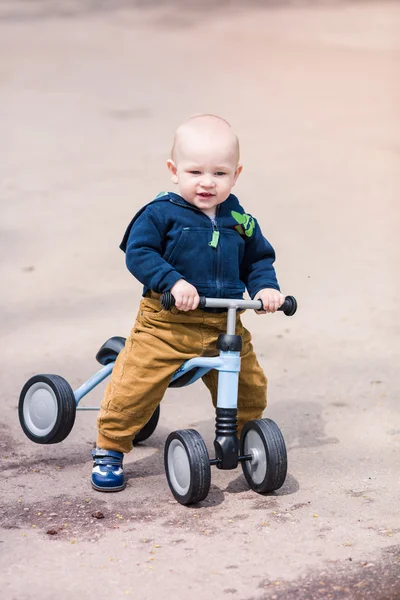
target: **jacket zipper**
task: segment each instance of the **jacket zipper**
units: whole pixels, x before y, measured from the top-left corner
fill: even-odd
[[[219,204],[216,208],[216,213],[214,219],[210,219],[211,221],[213,233],[212,240],[208,244],[216,250],[216,273],[215,277],[216,291],[217,291],[216,296],[220,297],[221,286],[220,281],[220,260],[221,254],[219,242],[220,233],[218,229],[217,217],[219,210]]]
[[[220,233],[218,228],[217,219],[217,214],[218,216],[220,206],[218,205],[216,208],[216,212],[214,220],[209,217],[199,209],[193,206],[187,205],[170,198],[171,202],[179,206],[193,210],[195,212],[199,213],[209,220],[210,220],[212,229],[212,238],[209,244],[212,248],[216,249],[216,258],[215,281],[217,293],[216,296],[220,297],[221,284],[219,279],[220,267],[220,250],[219,241]]]
[[[217,224],[215,219],[211,219],[212,227],[213,229],[212,238],[208,245],[212,247],[213,248],[217,248],[220,234]]]

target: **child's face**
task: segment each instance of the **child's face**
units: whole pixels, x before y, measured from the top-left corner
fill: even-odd
[[[242,169],[241,165],[238,165],[236,149],[227,140],[215,141],[197,139],[190,143],[180,144],[174,155],[175,160],[168,160],[167,165],[172,175],[172,181],[178,185],[180,195],[188,202],[192,204],[209,216],[214,216],[217,206],[227,199]]]

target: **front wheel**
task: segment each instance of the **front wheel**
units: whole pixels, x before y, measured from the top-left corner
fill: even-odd
[[[176,500],[183,505],[188,505],[197,503],[205,499],[209,492],[211,481],[211,473],[209,455],[203,439],[197,431],[189,429],[172,432],[168,437],[165,445],[164,460],[165,470],[169,486]]]
[[[274,491],[280,488],[283,484],[285,480],[287,472],[287,455],[285,443],[281,432],[275,422],[269,419],[262,419],[247,422],[243,428],[240,441],[240,455],[251,455],[253,459],[241,462],[244,475],[250,487],[255,491],[262,494]]]
[[[18,410],[20,423],[24,432],[31,441],[41,444],[51,444],[60,442],[68,436],[74,424],[76,412],[76,403],[73,390],[65,379],[57,375],[36,375],[28,380],[21,391]]]

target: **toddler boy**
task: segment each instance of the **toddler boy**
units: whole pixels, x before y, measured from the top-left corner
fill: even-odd
[[[226,313],[218,309],[198,309],[199,296],[241,299],[246,287],[251,298],[262,300],[264,310],[258,313],[274,312],[284,303],[284,296],[280,293],[273,265],[275,254],[273,248],[263,236],[256,220],[246,213],[231,190],[242,170],[239,160],[239,142],[229,123],[223,119],[212,115],[197,115],[185,122],[176,132],[171,157],[167,162],[173,183],[178,186],[179,194],[163,193],[139,211],[129,225],[120,247],[126,254],[126,264],[131,273],[144,285],[143,296],[134,327],[117,359],[99,412],[97,447],[93,454],[92,486],[98,491],[119,491],[125,487],[123,472],[123,455],[131,450],[133,437],[149,420],[164,395],[173,374],[185,361],[198,356],[215,356],[218,336],[226,330]],[[261,418],[266,402],[267,381],[254,353],[250,334],[243,326],[237,314],[237,334],[242,336],[241,366],[238,395],[238,434],[246,421]],[[212,369],[203,378],[216,406],[218,372]],[[175,306],[170,312],[162,309],[159,299],[161,293],[170,290],[175,299]]]

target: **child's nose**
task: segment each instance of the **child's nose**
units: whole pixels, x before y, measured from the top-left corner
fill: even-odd
[[[216,184],[215,183],[213,178],[211,174],[204,174],[202,180],[202,184],[207,187],[211,187]]]

